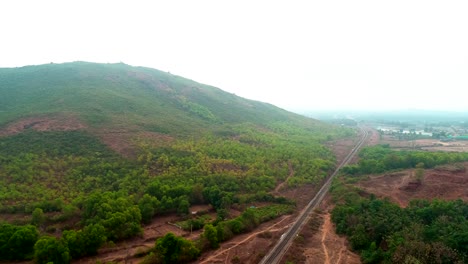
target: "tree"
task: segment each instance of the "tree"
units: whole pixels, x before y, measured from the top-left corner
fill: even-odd
[[[40,226],[44,223],[45,219],[45,217],[42,209],[36,207],[32,213],[32,218],[31,223],[36,226]]]
[[[101,193],[95,192],[84,201],[82,212],[83,211],[84,224],[99,224],[106,228],[106,235],[108,239],[113,241],[131,237],[140,233],[141,231],[141,226],[140,226],[142,218],[139,207],[132,202],[131,197],[124,196],[126,195],[122,193],[110,192]]]
[[[224,221],[229,215],[229,211],[227,209],[221,208],[223,209],[219,209],[215,212],[217,213],[217,217],[216,221]]]
[[[423,179],[424,173],[424,163],[421,162],[416,165],[415,177],[417,181],[421,183]]]
[[[160,203],[157,198],[147,194],[145,194],[140,200],[138,204],[142,217],[142,221],[146,224],[150,223],[153,217],[156,213],[160,205]]]
[[[105,229],[102,225],[98,224],[89,225],[79,231],[71,230],[64,231],[62,236],[64,241],[67,245],[69,249],[69,252],[72,258],[78,258],[89,255],[96,255],[97,251],[104,243],[107,239],[105,235]]]
[[[20,227],[10,238],[7,243],[7,248],[9,248],[9,259],[17,260],[31,258],[32,256],[34,246],[39,236],[37,229],[31,225],[27,225],[29,226]]]
[[[155,244],[155,249],[160,255],[162,259],[164,264],[175,263],[181,263],[190,261],[195,259],[200,255],[200,250],[195,247],[192,242],[181,237],[177,237],[172,233],[168,232],[164,237],[158,239]]]
[[[85,251],[87,255],[95,255],[97,254],[97,250],[105,243],[107,239],[106,235],[106,231],[104,227],[102,225],[98,224],[93,224],[95,225],[89,225],[83,228],[82,232],[82,236],[85,242]]]
[[[8,245],[8,242],[18,228],[16,226],[9,224],[0,224],[0,259],[4,260],[5,259],[9,259],[9,253],[10,249]]]
[[[227,222],[230,230],[235,234],[239,234],[245,230],[245,226],[244,225],[238,218],[230,220]]]
[[[194,204],[201,204],[204,202],[203,195],[203,185],[199,184],[195,184],[192,188],[191,198],[191,202]]]
[[[69,253],[72,258],[77,258],[81,257],[85,255],[85,250],[84,243],[82,235],[82,231],[69,230],[65,230],[62,235],[63,240],[65,241],[69,249]]]
[[[217,209],[221,208],[221,202],[223,197],[225,193],[223,192],[222,192],[216,185],[211,187],[207,188],[204,188],[203,193],[204,200],[209,202],[215,209]]]
[[[185,215],[189,214],[190,203],[189,202],[187,197],[185,196],[180,196],[178,200],[179,200],[177,208],[177,213],[180,215]]]
[[[40,264],[52,262],[53,263],[69,263],[71,259],[68,248],[62,240],[58,240],[54,237],[44,236],[39,239],[34,246],[34,258],[36,263]]]
[[[206,226],[205,224],[203,236],[209,243],[211,248],[215,249],[219,247],[218,235],[217,234],[217,229],[210,224],[207,224]]]

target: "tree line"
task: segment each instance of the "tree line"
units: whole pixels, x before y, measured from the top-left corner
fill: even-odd
[[[359,154],[360,159],[357,164],[345,166],[342,171],[347,174],[354,175],[358,175],[380,173],[387,171],[394,170],[411,168],[415,168],[417,164],[424,164],[424,168],[433,168],[438,165],[455,163],[457,162],[468,161],[468,153],[462,152],[440,152],[418,151],[396,151],[391,149],[389,145],[379,145],[363,148]]]

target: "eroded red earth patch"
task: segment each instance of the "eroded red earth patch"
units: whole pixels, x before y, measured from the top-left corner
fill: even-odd
[[[438,199],[451,200],[460,199],[468,201],[468,175],[467,171],[468,163],[462,163],[462,164],[442,166],[434,169],[426,169],[424,173],[423,179],[419,185],[415,186],[412,179],[414,174],[413,170],[406,170],[401,172],[389,173],[381,175],[373,176],[356,184],[359,187],[370,193],[372,193],[380,197],[386,197],[404,207],[407,206],[411,199],[427,199],[431,200],[436,198]]]
[[[73,115],[52,115],[54,116],[31,117],[22,119],[8,124],[4,127],[0,129],[0,136],[8,136],[20,133],[27,129],[32,129],[38,131],[70,131],[83,129],[87,128],[86,124],[77,117]]]

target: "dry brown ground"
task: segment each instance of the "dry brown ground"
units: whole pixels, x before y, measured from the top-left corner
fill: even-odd
[[[138,144],[139,145],[149,145],[152,147],[157,147],[166,146],[175,140],[170,136],[154,132],[143,131],[137,128],[132,129],[126,128],[122,129],[103,129],[93,130],[92,133],[98,136],[109,148],[126,157],[135,157]]]
[[[433,169],[425,170],[421,186],[414,188],[410,188],[411,176],[414,170],[407,170],[400,172],[383,174],[369,177],[369,179],[361,181],[355,185],[363,189],[380,197],[386,197],[404,207],[407,206],[411,199],[428,199],[430,200],[435,198],[448,200],[461,199],[468,201],[468,175],[467,171],[468,163],[463,163],[458,165],[448,165]]]
[[[377,130],[371,128],[367,128],[367,130],[369,133],[369,137],[365,145],[370,146],[382,143],[380,139],[380,135]]]
[[[79,118],[74,115],[70,114],[54,114],[54,115],[31,117],[22,119],[8,124],[2,128],[0,128],[0,136],[7,136],[16,134],[21,132],[26,129],[33,129],[37,131],[67,131],[78,130],[86,128],[86,124],[82,122]]]
[[[340,164],[345,158],[351,150],[354,145],[355,145],[356,141],[357,140],[352,138],[348,138],[346,139],[342,139],[337,141],[329,142],[327,145],[333,152],[335,155],[337,160],[337,164]]]
[[[337,164],[339,164],[343,161],[353,148],[359,139],[361,135],[360,132],[356,138],[348,138],[335,141],[328,143],[327,146],[332,150],[335,155],[337,159]],[[365,146],[375,145],[380,143],[380,136],[378,132],[374,129],[368,127],[365,129],[369,132],[369,136],[365,144]],[[357,162],[358,157],[357,155],[349,162],[352,163]]]
[[[357,264],[361,263],[359,256],[349,250],[347,239],[336,234],[334,225],[331,221],[330,216],[330,212],[333,206],[327,197],[318,209],[311,216],[308,222],[301,231],[299,235],[294,242],[281,262],[281,263],[285,263],[290,260],[294,263],[305,263],[312,264],[316,263],[335,264]]]

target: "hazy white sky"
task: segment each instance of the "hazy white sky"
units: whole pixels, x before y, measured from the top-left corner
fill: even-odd
[[[468,1],[392,0],[344,1],[230,1],[212,0],[131,1],[1,0],[0,5],[0,67],[12,67],[36,64],[66,62],[78,60],[96,62],[123,62],[131,65],[155,68],[211,85],[247,98],[268,102],[290,110],[311,109],[392,109],[404,108],[468,110],[468,5]]]

